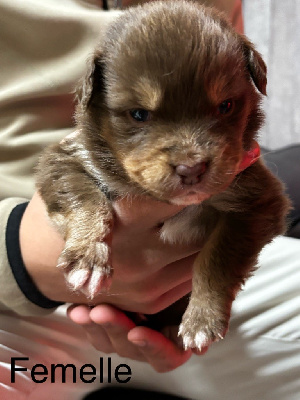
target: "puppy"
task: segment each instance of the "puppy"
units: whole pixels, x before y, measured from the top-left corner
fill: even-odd
[[[266,67],[260,55],[246,38],[236,33],[227,21],[217,12],[194,3],[183,1],[152,2],[126,11],[109,27],[105,37],[90,60],[86,77],[82,81],[77,94],[76,131],[60,143],[47,149],[39,162],[37,174],[37,187],[47,206],[49,217],[64,237],[65,247],[59,258],[58,267],[64,271],[68,284],[76,291],[81,290],[91,299],[101,290],[108,289],[112,271],[108,241],[113,221],[112,201],[123,196],[148,196],[163,202],[186,206],[181,212],[164,223],[160,231],[161,240],[172,242],[197,242],[203,247],[194,263],[192,292],[179,329],[185,348],[203,348],[224,337],[227,330],[232,302],[238,291],[254,269],[260,250],[276,236],[285,231],[285,220],[289,205],[280,182],[269,172],[260,159],[240,173],[240,164],[253,150],[254,139],[263,121],[263,114],[260,108],[261,97],[266,94]]]

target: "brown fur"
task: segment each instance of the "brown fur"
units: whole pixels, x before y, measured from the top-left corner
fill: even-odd
[[[194,265],[193,290],[179,330],[186,347],[204,347],[224,336],[227,330],[231,304],[237,292],[256,264],[259,251],[277,235],[285,232],[285,219],[289,205],[280,183],[266,168],[260,160],[238,175],[238,167],[245,150],[249,149],[263,120],[260,104],[261,94],[266,94],[266,67],[261,57],[246,38],[236,33],[225,19],[215,11],[196,4],[182,1],[168,2],[152,3],[126,11],[110,28],[89,62],[88,71],[78,90],[78,104],[76,112],[77,134],[46,150],[38,166],[37,187],[46,203],[50,217],[64,235],[66,245],[58,263],[64,270],[68,281],[75,290],[83,290],[92,298],[101,288],[108,285],[112,272],[109,263],[109,235],[113,219],[111,203],[115,197],[134,195],[147,195],[162,201],[187,206],[181,213],[165,222],[161,230],[162,241],[198,241],[203,247]],[[197,162],[205,162],[206,170],[197,185],[183,185],[175,171],[177,165],[193,166]],[[151,118],[144,122],[137,122],[129,115],[132,109],[145,109],[151,112]],[[219,113],[219,105],[227,99],[233,100],[233,109],[226,114]]]

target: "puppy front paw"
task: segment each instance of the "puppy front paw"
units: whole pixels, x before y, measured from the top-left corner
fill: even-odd
[[[85,294],[88,298],[93,299],[97,293],[108,289],[111,283],[112,269],[109,263],[110,253],[110,248],[105,242],[93,242],[83,245],[81,241],[78,245],[71,244],[69,246],[67,241],[65,248],[59,257],[57,266],[63,270],[67,282],[73,291],[80,291]]]
[[[182,336],[183,344],[185,349],[194,348],[198,349],[200,351],[209,346],[213,343],[223,339],[228,329],[228,319],[222,312],[218,313],[214,310],[203,308],[201,306],[190,303],[183,316],[182,321],[179,327],[178,335]]]

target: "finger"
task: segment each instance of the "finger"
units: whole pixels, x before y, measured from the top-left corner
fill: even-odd
[[[192,288],[192,281],[188,280],[167,291],[160,296],[155,299],[156,300],[152,302],[152,312],[156,313],[164,309],[175,302],[183,297],[187,294],[191,292]]]
[[[137,346],[149,364],[158,372],[168,372],[178,367],[186,362],[192,355],[192,350],[184,350],[175,345],[172,341],[167,338],[161,333],[145,327],[136,327],[129,332],[128,336],[128,340]]]
[[[103,304],[95,307],[91,310],[90,316],[93,322],[104,329],[115,351],[119,356],[141,361],[146,361],[142,353],[140,353],[138,348],[128,341],[128,332],[135,327],[134,322],[127,317],[125,313],[118,309],[107,304]]]
[[[105,330],[102,326],[95,324],[90,317],[91,308],[86,305],[72,305],[67,309],[67,314],[72,321],[82,326],[84,330],[88,340],[94,348],[104,353],[109,354],[115,352],[112,344]]]
[[[88,324],[93,322],[92,321],[90,317],[90,312],[91,310],[89,306],[85,305],[77,305],[75,304],[68,307],[67,312],[68,317],[74,322],[80,325],[84,325]]]
[[[157,225],[161,220],[165,220],[173,216],[181,211],[185,207],[183,206],[175,205],[167,203],[163,203],[149,197],[143,196],[132,198],[123,197],[117,200],[113,203],[113,207],[115,211],[117,218],[121,218],[123,225],[128,226],[132,226],[136,223],[139,227],[142,220],[144,228],[148,229],[153,227]],[[130,210],[135,209],[134,213]]]

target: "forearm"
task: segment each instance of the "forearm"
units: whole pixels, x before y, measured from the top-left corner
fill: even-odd
[[[21,314],[28,315],[42,315],[52,311],[51,307],[47,309],[39,306],[28,299],[17,282],[16,276],[23,281],[25,270],[21,270],[19,263],[20,256],[18,234],[18,217],[16,214],[22,213],[22,206],[26,201],[26,199],[20,198],[10,198],[0,202],[0,219],[1,223],[0,228],[0,299],[0,309],[9,309]],[[29,277],[29,285],[32,284]],[[26,286],[26,281],[22,283]],[[30,290],[28,286],[26,290]]]
[[[20,226],[20,245],[23,261],[27,271],[40,292],[48,298],[55,301],[66,301],[68,292],[64,280],[63,274],[55,267],[58,257],[63,246],[63,240],[54,229],[47,221],[47,216],[42,203],[37,195],[34,195],[23,216]]]

